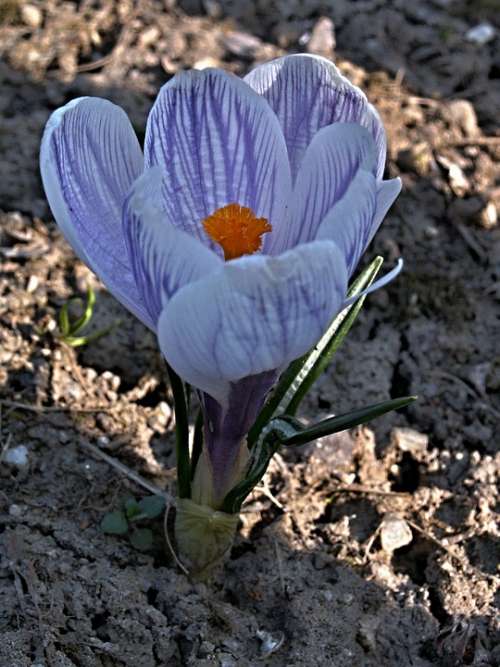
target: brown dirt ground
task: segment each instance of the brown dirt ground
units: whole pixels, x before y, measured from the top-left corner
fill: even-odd
[[[0,455],[0,667],[301,666],[494,666],[500,664],[498,612],[500,377],[500,233],[496,220],[500,202],[499,0],[350,1],[346,0],[184,0],[115,1],[3,0],[0,8]],[[264,483],[244,510],[239,536],[226,566],[211,584],[192,583],[176,569],[163,544],[161,521],[155,527],[157,542],[149,553],[136,552],[126,539],[102,535],[99,520],[130,494],[140,497],[148,492],[88,450],[89,442],[163,489],[172,482],[172,404],[154,339],[102,289],[74,256],[52,222],[38,179],[37,154],[42,128],[51,110],[80,94],[102,95],[126,107],[140,136],[157,88],[181,67],[216,65],[243,74],[256,62],[299,49],[334,57],[344,72],[365,89],[384,117],[389,137],[389,175],[402,175],[404,189],[367,256],[381,253],[391,262],[403,254],[407,267],[395,284],[373,296],[333,365],[308,398],[301,415],[309,420],[410,391],[421,397],[409,410],[380,419],[369,428],[341,434],[275,459]],[[99,294],[92,329],[122,321],[105,339],[76,350],[60,344],[55,323],[60,306],[72,295],[82,295],[90,282]],[[485,19],[498,31],[491,42],[480,46],[466,40],[467,30]],[[29,463],[20,469],[5,462],[9,451],[25,445]],[[394,524],[406,533],[408,544],[392,551],[387,543]]]

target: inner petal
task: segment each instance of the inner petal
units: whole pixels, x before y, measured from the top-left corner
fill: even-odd
[[[224,257],[226,261],[257,252],[262,246],[262,235],[272,231],[272,227],[266,218],[258,218],[251,208],[242,206],[236,203],[232,203],[218,209],[203,221],[203,226],[210,238],[221,246],[224,252]]]

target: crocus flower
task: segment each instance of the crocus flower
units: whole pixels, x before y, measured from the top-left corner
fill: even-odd
[[[77,254],[101,279],[118,300],[157,333],[162,353],[179,376],[198,390],[204,414],[205,442],[193,489],[195,502],[217,509],[230,488],[242,477],[246,458],[245,437],[273,384],[289,363],[311,349],[346,302],[347,282],[400,189],[399,179],[382,181],[386,152],[385,132],[378,115],[361,91],[342,76],[332,63],[317,56],[287,56],[258,67],[242,80],[223,71],[211,69],[179,73],[162,88],[147,120],[144,155],[124,110],[100,98],[79,98],[54,112],[47,125],[41,148],[41,173],[53,215]]]

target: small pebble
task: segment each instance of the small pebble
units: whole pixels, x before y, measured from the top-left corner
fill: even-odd
[[[20,445],[18,446],[7,450],[4,456],[4,461],[7,463],[20,469],[26,467],[28,464],[28,448],[24,445]]]
[[[394,443],[400,451],[412,453],[415,456],[423,453],[427,450],[429,439],[427,435],[410,428],[400,427],[393,428],[393,430],[391,435]]]
[[[35,29],[40,27],[43,21],[43,14],[39,8],[31,4],[24,4],[21,8],[21,17],[23,22],[30,27]]]
[[[102,435],[97,438],[97,445],[102,448],[105,448],[109,446],[110,442],[110,441],[109,437],[105,435]]]
[[[261,641],[261,658],[267,658],[272,654],[279,650],[283,643],[285,638],[284,632],[278,632],[273,635],[270,632],[258,630],[256,634],[258,639]]]
[[[253,58],[262,44],[261,40],[257,37],[248,33],[240,31],[229,31],[224,37],[224,45],[228,52],[234,55],[244,58]]]
[[[477,118],[474,107],[468,100],[459,100],[452,100],[448,105],[448,112],[454,122],[459,125],[466,137],[473,137],[479,135],[479,130]]]
[[[9,507],[8,511],[9,515],[15,518],[18,518],[22,516],[23,512],[22,508],[19,505],[13,504]]]
[[[465,39],[470,42],[474,43],[481,46],[484,45],[494,39],[496,35],[496,29],[491,24],[487,22],[483,22],[475,26],[467,31],[465,35]]]
[[[496,207],[494,203],[491,200],[486,206],[480,213],[480,222],[481,226],[485,229],[491,229],[497,225],[498,221],[498,215]]]
[[[26,292],[31,293],[35,292],[39,285],[39,280],[37,276],[35,275],[31,275],[28,281],[28,283],[26,287]]]
[[[383,521],[380,536],[382,548],[385,552],[391,553],[400,548],[409,544],[413,538],[412,532],[405,520],[393,515],[387,515]]]
[[[335,27],[333,21],[327,17],[323,17],[318,20],[313,29],[306,48],[309,53],[320,55],[324,57],[332,57],[334,53],[336,45],[335,32]]]
[[[450,185],[453,191],[457,196],[461,196],[468,189],[469,185],[468,181],[459,165],[455,164],[451,164],[448,173]]]
[[[215,68],[219,67],[219,61],[209,56],[197,61],[193,65],[193,69],[199,70],[203,70],[207,68]]]

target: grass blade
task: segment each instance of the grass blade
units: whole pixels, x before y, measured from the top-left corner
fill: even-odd
[[[408,405],[418,398],[415,396],[407,396],[376,403],[341,415],[326,419],[310,427],[306,427],[298,431],[293,435],[282,440],[281,444],[285,446],[305,444],[319,438],[363,424],[388,412],[402,408]]]
[[[191,467],[189,451],[189,431],[186,398],[186,394],[184,384],[180,378],[171,367],[167,363],[167,369],[174,400],[176,440],[176,451],[178,494],[179,498],[190,498],[191,492]]]

